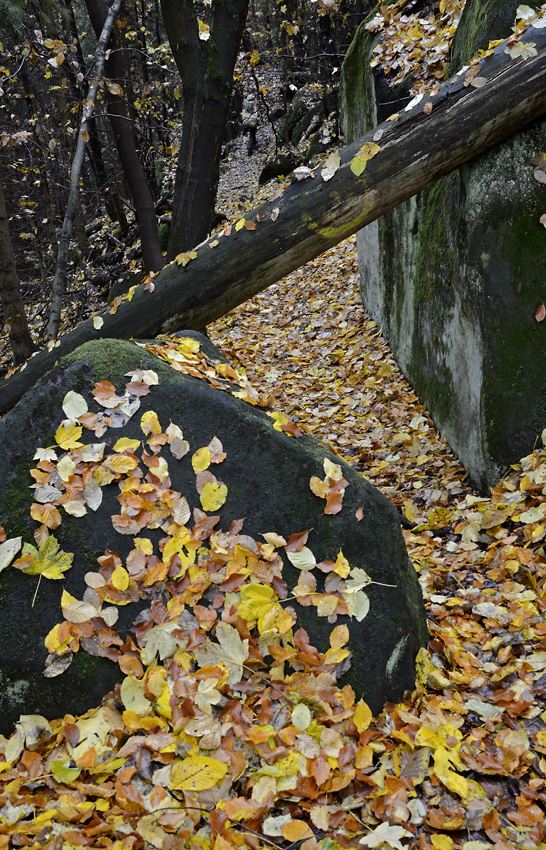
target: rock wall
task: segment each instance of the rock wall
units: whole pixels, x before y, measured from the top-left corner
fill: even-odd
[[[510,464],[529,452],[546,424],[546,324],[535,321],[536,308],[546,300],[546,233],[539,219],[546,210],[546,187],[534,179],[535,159],[545,147],[546,122],[541,122],[438,182],[357,234],[362,296],[366,309],[381,327],[399,365],[470,474],[473,484],[485,492],[500,479]],[[375,39],[362,25],[347,55],[343,69],[341,106],[346,142],[351,141],[406,105],[411,79],[393,91],[368,66]],[[468,0],[454,40],[451,75],[492,39],[508,36],[518,2],[491,3],[487,0]]]

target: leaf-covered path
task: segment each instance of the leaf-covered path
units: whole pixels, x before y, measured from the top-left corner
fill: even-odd
[[[352,811],[354,820],[344,828],[365,833],[364,846],[477,850],[544,847],[546,751],[546,665],[545,578],[546,452],[537,450],[496,487],[490,500],[476,496],[463,478],[465,473],[400,373],[374,322],[369,320],[360,304],[355,240],[349,240],[227,316],[211,329],[211,337],[226,355],[243,365],[262,392],[275,395],[276,405],[352,463],[396,504],[405,517],[407,546],[423,586],[431,636],[430,655],[421,669],[419,688],[400,705],[391,706],[360,735],[359,768],[369,782],[363,807],[354,797],[343,808]],[[411,830],[404,838],[396,826]]]
[[[227,355],[244,366],[263,395],[275,396],[275,404],[346,457],[392,499],[403,515],[408,548],[421,580],[429,618],[430,653],[421,652],[417,688],[376,718],[350,688],[337,689],[332,677],[336,659],[346,656],[347,628],[336,627],[325,655],[310,648],[301,629],[268,667],[261,657],[249,587],[214,626],[219,645],[205,636],[216,614],[198,602],[210,579],[206,560],[195,565],[193,585],[173,601],[192,606],[197,619],[195,647],[176,632],[179,609],[175,604],[170,614],[154,610],[160,621],[117,658],[125,680],[101,705],[79,718],[68,715],[50,722],[38,716],[27,717],[8,740],[0,738],[0,848],[22,847],[70,850],[79,846],[136,850],[261,850],[332,850],[355,846],[417,850],[544,850],[546,757],[546,660],[544,608],[546,513],[546,452],[538,450],[514,469],[488,500],[474,495],[464,481],[464,473],[398,371],[374,323],[368,320],[359,302],[354,242],[348,241],[237,310],[209,331]],[[210,368],[190,346],[185,356],[194,374],[209,375]],[[269,559],[283,540],[272,534],[268,545],[252,543]],[[283,676],[283,658],[296,655],[300,671]],[[217,580],[234,557],[223,550]],[[108,564],[106,582],[125,569]],[[287,607],[279,631],[293,624]],[[60,450],[71,445],[62,434],[55,438]],[[258,670],[247,669],[250,645]],[[256,494],[260,495],[260,470],[256,468]],[[234,693],[230,682],[243,677]],[[206,545],[200,531],[195,545]],[[205,639],[208,655],[198,649]]]

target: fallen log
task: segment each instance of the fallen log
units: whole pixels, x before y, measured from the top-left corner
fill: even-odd
[[[245,215],[243,219],[164,268],[155,279],[153,293],[142,284],[116,308],[109,308],[100,314],[103,323],[99,330],[91,318],[61,338],[52,350],[39,352],[11,377],[0,381],[0,412],[10,409],[58,359],[93,338],[148,338],[186,328],[199,330],[444,176],[546,114],[546,29],[529,28],[520,41],[534,48],[527,59],[515,58],[505,52],[506,41],[496,48],[492,57],[482,60],[478,75],[465,77],[465,69],[441,87],[437,94],[410,104],[397,120],[388,120],[361,139],[341,151],[339,167],[327,181],[321,173],[290,185],[278,198]]]

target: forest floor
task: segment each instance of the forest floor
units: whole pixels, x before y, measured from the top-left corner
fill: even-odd
[[[339,771],[358,772],[358,792],[351,786],[277,809],[278,822],[263,830],[254,822],[254,845],[246,833],[247,846],[300,847],[285,819],[309,823],[324,850],[352,846],[428,850],[482,850],[545,849],[546,793],[546,559],[543,546],[546,535],[546,453],[539,449],[512,469],[487,499],[474,493],[460,464],[399,371],[375,323],[365,314],[359,297],[355,238],[335,247],[209,327],[210,338],[231,361],[244,368],[257,388],[276,399],[276,406],[343,457],[376,486],[398,507],[410,556],[420,577],[431,637],[428,654],[421,660],[416,690],[375,718],[360,719]],[[232,846],[220,829],[211,845],[203,832],[198,839],[177,840],[174,822],[162,821],[163,834],[138,825],[117,808],[108,828],[109,796],[102,797],[93,817],[105,825],[93,833],[76,810],[86,793],[94,800],[91,779],[70,797],[74,815],[66,808],[61,844],[40,843],[26,816],[5,806],[34,806],[37,817],[41,805],[23,776],[33,769],[31,757],[19,762],[16,793],[13,765],[0,762],[0,801],[4,815],[0,846],[86,846],[190,848],[225,850]],[[230,176],[221,185],[219,208],[235,219],[241,204],[251,207],[272,189],[256,190],[255,178],[266,154],[266,143],[248,158],[241,138],[225,167]],[[318,842],[302,831],[307,850],[315,850]]]
[[[420,688],[398,706],[390,706],[369,728],[375,763],[367,770],[371,786],[368,812],[384,822],[441,831],[442,835],[421,835],[415,847],[474,850],[543,847],[546,795],[546,682],[545,561],[544,548],[546,503],[542,490],[546,477],[546,453],[540,449],[513,468],[487,499],[476,494],[467,482],[463,469],[399,370],[375,323],[364,312],[358,290],[355,238],[332,249],[211,326],[209,335],[227,357],[243,366],[260,391],[276,396],[276,406],[343,457],[394,502],[404,518],[406,545],[421,582],[430,627],[430,666],[421,673]],[[413,741],[405,766],[400,763],[400,741]],[[430,750],[417,767],[416,735]],[[394,831],[385,846],[398,847]],[[445,772],[440,764],[447,751],[449,765]]]

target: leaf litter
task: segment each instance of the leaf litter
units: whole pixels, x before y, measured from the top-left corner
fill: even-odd
[[[516,465],[487,500],[472,493],[463,471],[397,368],[374,323],[367,318],[359,302],[354,240],[348,240],[216,323],[210,335],[237,367],[209,361],[193,339],[167,339],[148,347],[173,366],[268,410],[273,428],[314,434],[387,494],[400,511],[409,553],[419,574],[429,618],[430,644],[419,656],[417,688],[375,718],[350,687],[336,687],[335,667],[349,655],[347,627],[333,625],[328,652],[319,654],[296,623],[282,575],[282,554],[300,569],[299,584],[289,592],[324,616],[349,612],[358,619],[367,615],[369,574],[334,551],[329,562],[315,563],[311,532],[298,531],[287,541],[271,529],[260,543],[242,533],[242,525],[219,533],[215,513],[230,490],[209,471],[230,452],[218,436],[206,447],[188,445],[178,424],[160,423],[153,410],[141,416],[142,441],[118,439],[110,455],[99,441],[112,425],[138,414],[138,399],[157,383],[154,373],[128,375],[125,389],[100,381],[95,390],[96,412],[72,394],[65,399],[55,447],[37,447],[34,492],[49,500],[35,503],[37,548],[1,532],[2,564],[47,578],[60,578],[72,562],[51,534],[69,505],[93,506],[106,485],[119,486],[120,513],[111,519],[119,532],[133,534],[134,548],[125,562],[108,550],[87,576],[83,601],[64,593],[60,621],[45,640],[50,654],[45,675],[62,675],[75,651],[92,650],[117,662],[126,678],[110,697],[84,715],[48,721],[38,715],[22,716],[12,737],[0,740],[0,846],[154,848],[199,850],[300,845],[307,850],[357,846],[449,850],[543,848],[546,759],[546,658],[544,610],[546,513],[546,451],[539,449]],[[133,637],[121,638],[115,630],[118,606],[152,592],[155,584],[170,587],[169,599],[154,601]],[[168,490],[168,464],[191,464],[198,490],[214,484],[208,504],[192,514],[183,495]],[[318,498],[342,497],[347,482],[329,459],[308,484]],[[340,580],[335,595],[317,592],[316,572],[335,572]],[[141,533],[151,525],[166,532],[158,551]]]

